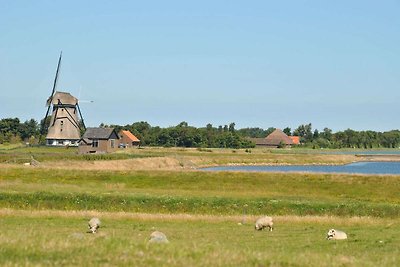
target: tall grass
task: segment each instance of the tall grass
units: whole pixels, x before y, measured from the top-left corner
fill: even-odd
[[[0,193],[0,207],[3,208],[38,210],[44,209],[67,210],[90,210],[113,211],[135,212],[150,213],[179,213],[200,214],[223,215],[258,214],[285,215],[301,215],[299,216],[311,215],[354,216],[395,217],[400,217],[400,205],[383,203],[378,204],[358,201],[343,201],[335,203],[329,202],[304,200],[304,201],[286,199],[253,198],[243,199],[216,197],[191,197],[163,196],[159,197],[138,195],[138,196],[101,195],[81,194],[63,194],[47,192],[37,192],[33,193]]]
[[[153,157],[158,156],[154,153],[152,154],[140,153],[142,154],[132,153],[123,153],[101,154],[86,154],[82,155],[78,154],[77,148],[73,147],[67,149],[66,147],[60,148],[34,147],[18,147],[14,149],[0,151],[0,163],[12,163],[21,164],[26,162],[30,162],[31,157],[40,162],[51,162],[68,160],[77,161],[112,160],[119,160],[137,158],[142,158]]]
[[[142,194],[157,196],[163,195],[189,197],[221,197],[238,199],[261,198],[282,198],[294,201],[344,202],[349,201],[359,201],[375,203],[383,203],[400,204],[400,176],[394,176],[315,174],[271,173],[244,173],[187,171],[100,171],[50,170],[38,168],[2,168],[0,172],[0,192],[33,192],[37,191],[67,193],[80,193],[121,195]]]
[[[76,161],[99,160],[114,160],[151,157],[167,157],[178,158],[185,162],[190,162],[191,166],[194,164],[197,166],[211,166],[225,164],[311,164],[315,163],[328,164],[343,164],[358,160],[354,155],[335,155],[319,154],[314,151],[305,150],[301,153],[295,152],[298,150],[279,150],[253,149],[250,153],[244,149],[240,150],[220,149],[160,148],[153,148],[147,147],[143,149],[133,149],[121,150],[116,153],[99,155],[78,155],[76,147],[51,147],[40,146],[36,147],[18,147],[7,149],[0,149],[0,163],[19,163],[29,162],[31,156],[41,162],[52,162],[66,160]]]

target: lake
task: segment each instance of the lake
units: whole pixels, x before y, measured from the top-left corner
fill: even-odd
[[[212,171],[237,171],[260,172],[301,172],[324,173],[346,173],[369,174],[385,174],[400,175],[400,162],[357,162],[352,164],[342,165],[302,165],[280,166],[264,166],[258,165],[246,166],[222,166],[216,167],[204,168],[201,170]]]

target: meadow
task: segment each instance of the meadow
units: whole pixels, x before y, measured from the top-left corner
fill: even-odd
[[[397,266],[400,261],[399,251],[400,240],[398,233],[400,218],[400,177],[384,175],[357,175],[341,174],[208,172],[200,171],[196,167],[224,164],[341,164],[358,160],[353,155],[326,155],[304,151],[244,150],[153,148],[138,149],[115,154],[84,157],[76,154],[75,149],[30,147],[0,148],[0,225],[0,265],[5,266],[69,265],[134,266],[377,266]],[[265,213],[274,217],[275,231],[254,231],[254,220]],[[330,227],[346,231],[350,237],[344,241],[326,241],[325,236]],[[170,240],[170,244],[151,244],[147,243],[150,233],[155,230],[163,231]],[[99,216],[104,223],[97,234],[87,234],[87,221],[93,216]],[[21,164],[32,156],[41,162],[39,166],[25,166]]]

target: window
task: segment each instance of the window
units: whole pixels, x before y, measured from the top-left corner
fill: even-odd
[[[111,148],[114,148],[115,144],[115,140],[113,138],[112,140],[111,138],[110,143]]]
[[[99,141],[97,139],[93,139],[92,142],[92,147],[98,147],[99,145]]]

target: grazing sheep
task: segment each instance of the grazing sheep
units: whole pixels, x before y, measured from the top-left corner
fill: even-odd
[[[270,232],[271,231],[273,230],[273,222],[272,218],[273,217],[265,216],[258,219],[257,220],[255,224],[255,229],[258,230],[262,230],[267,227],[268,227]]]
[[[160,243],[169,243],[169,242],[165,234],[159,231],[155,231],[151,233],[150,237],[149,242]]]
[[[90,220],[88,224],[89,229],[89,233],[96,233],[101,224],[100,220],[97,218],[95,217],[91,219]]]
[[[347,234],[344,232],[339,230],[331,229],[330,229],[327,234],[327,239],[330,240],[342,240],[347,239]]]

